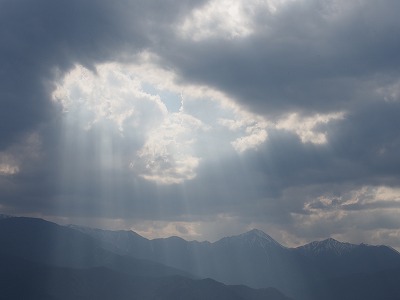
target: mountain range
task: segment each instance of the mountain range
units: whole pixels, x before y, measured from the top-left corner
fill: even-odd
[[[287,294],[296,298],[308,297],[316,286],[329,285],[329,281],[350,275],[360,275],[371,274],[382,271],[400,268],[400,254],[395,250],[387,246],[375,246],[364,244],[357,245],[348,243],[342,243],[331,238],[321,241],[317,241],[295,248],[284,247],[267,234],[257,229],[236,236],[226,237],[214,243],[207,242],[187,241],[177,237],[149,240],[131,231],[110,231],[71,226],[76,229],[102,241],[104,246],[115,252],[125,255],[154,261],[183,270],[201,277],[210,277],[227,284],[244,284],[254,288],[275,287]]]
[[[62,226],[40,219],[16,217],[8,218],[0,217],[0,286],[1,290],[8,291],[6,299],[232,299],[289,299],[308,300],[321,299],[400,299],[400,254],[390,247],[343,243],[330,238],[322,241],[316,241],[297,248],[287,248],[262,231],[255,229],[236,236],[226,237],[213,243],[207,242],[187,241],[177,237],[149,240],[132,231],[113,231],[74,226]],[[26,292],[33,297],[12,296]]]

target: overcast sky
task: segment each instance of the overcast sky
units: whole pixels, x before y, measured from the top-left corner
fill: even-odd
[[[213,240],[259,227],[284,245],[293,246],[329,237],[353,243],[385,244],[400,249],[400,17],[400,1],[396,0],[149,0],[0,0],[0,213],[40,217],[64,224],[70,223],[112,229],[131,229],[149,238],[177,235],[190,240]]]

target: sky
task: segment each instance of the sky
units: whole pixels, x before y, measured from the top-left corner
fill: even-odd
[[[386,244],[400,250],[400,29],[400,2],[396,0],[179,0],[67,0],[0,0],[0,212],[4,214],[38,217],[64,224],[73,224],[110,229],[129,229],[149,238],[177,235],[188,240],[214,240],[256,228],[263,230],[284,245],[292,247],[329,237],[353,243]]]

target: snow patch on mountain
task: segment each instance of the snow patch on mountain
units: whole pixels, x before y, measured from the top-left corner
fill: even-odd
[[[307,254],[314,255],[326,254],[327,253],[334,254],[340,256],[346,253],[348,253],[357,247],[359,247],[357,245],[344,242],[340,242],[332,238],[328,238],[328,239],[321,241],[315,241],[305,245],[297,248]]]

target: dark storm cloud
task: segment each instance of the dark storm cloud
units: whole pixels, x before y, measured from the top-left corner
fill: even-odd
[[[305,113],[341,110],[347,108],[350,103],[370,100],[370,93],[383,81],[396,79],[399,75],[398,67],[400,62],[400,42],[396,33],[400,28],[396,12],[400,7],[397,1],[360,1],[350,4],[344,1],[312,1],[296,1],[285,6],[275,14],[269,14],[263,9],[256,19],[257,25],[255,33],[242,39],[221,39],[213,38],[195,42],[183,41],[179,44],[181,50],[166,54],[180,69],[183,78],[200,82],[223,90],[245,106],[257,112],[262,112],[272,118],[277,112],[298,111]]]
[[[336,149],[336,158],[346,158],[351,161],[364,167],[368,171],[367,176],[376,176],[376,178],[388,176],[394,179],[399,176],[400,168],[400,159],[398,155],[398,151],[400,146],[400,135],[397,129],[400,125],[399,117],[400,115],[400,102],[388,102],[378,101],[369,105],[362,105],[354,109],[344,121],[331,128],[331,145]],[[394,183],[399,184],[396,179]]]
[[[375,185],[390,183],[398,185],[398,178],[400,170],[400,162],[397,154],[400,147],[399,141],[400,137],[398,130],[399,126],[400,102],[386,102],[378,100],[374,102],[352,107],[343,120],[332,121],[327,128],[327,144],[302,143],[296,135],[280,132],[272,133],[261,152],[254,154],[254,163],[273,176],[279,177],[277,181],[283,183],[288,182],[288,186],[295,184],[314,184],[356,182]],[[264,160],[265,164],[259,163]]]

